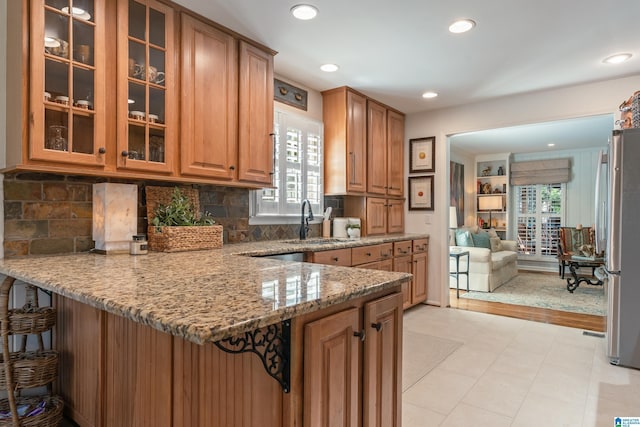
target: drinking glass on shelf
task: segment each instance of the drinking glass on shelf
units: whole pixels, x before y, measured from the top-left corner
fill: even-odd
[[[64,135],[66,131],[66,127],[58,125],[49,126],[47,142],[45,148],[53,150],[62,151],[68,151],[68,144],[67,140]]]

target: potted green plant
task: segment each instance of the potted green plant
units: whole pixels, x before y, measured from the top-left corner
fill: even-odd
[[[355,239],[360,238],[361,234],[360,228],[361,230],[361,228],[360,224],[352,223],[350,223],[346,225],[348,237]]]
[[[147,214],[149,223],[148,230],[150,249],[155,251],[172,252],[190,250],[222,248],[222,226],[216,225],[214,220],[206,211],[204,215],[199,215],[197,190],[190,188],[180,190],[177,186],[172,190],[166,187],[147,187]]]

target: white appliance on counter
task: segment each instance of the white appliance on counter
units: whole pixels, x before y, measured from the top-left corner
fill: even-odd
[[[596,178],[596,251],[605,250],[605,258],[604,277],[607,282],[607,354],[612,364],[640,368],[640,264],[637,253],[640,242],[640,224],[638,220],[640,211],[640,167],[637,163],[640,159],[640,129],[614,130],[608,146],[608,153],[601,153]],[[599,181],[606,176],[606,182]],[[606,174],[601,174],[604,169]]]

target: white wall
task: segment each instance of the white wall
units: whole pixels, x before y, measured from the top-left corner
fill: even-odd
[[[0,168],[4,168],[6,165],[6,77],[6,69],[7,57],[6,52],[7,30],[7,2],[4,0],[0,0],[0,95],[0,123]],[[4,202],[3,175],[0,174],[0,242],[4,242]],[[3,245],[0,245],[0,258],[4,258]]]
[[[430,238],[428,304],[448,306],[448,240],[449,161],[450,157],[447,136],[458,133],[545,122],[608,113],[614,114],[618,118],[617,106],[640,88],[640,74],[631,77],[546,91],[542,91],[515,96],[506,97],[464,106],[408,115],[405,126],[406,152],[408,153],[408,139],[415,138],[436,136],[436,142],[434,212],[428,214],[406,211],[406,231],[428,233]],[[405,170],[409,171],[408,156],[405,156]]]

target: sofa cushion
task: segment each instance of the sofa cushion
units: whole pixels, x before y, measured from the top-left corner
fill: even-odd
[[[470,232],[465,230],[459,230],[457,231],[456,232],[456,244],[457,246],[468,247],[474,247],[474,243]]]
[[[491,249],[492,252],[498,252],[503,250],[501,240],[499,237],[490,237],[490,241]]]
[[[508,264],[513,262],[517,262],[517,253],[510,251],[502,251],[498,252],[494,252],[491,257],[492,261],[492,269],[494,270],[502,268]]]
[[[489,234],[481,231],[476,234],[472,234],[473,244],[476,247],[481,247],[489,249],[491,249],[491,244]]]

